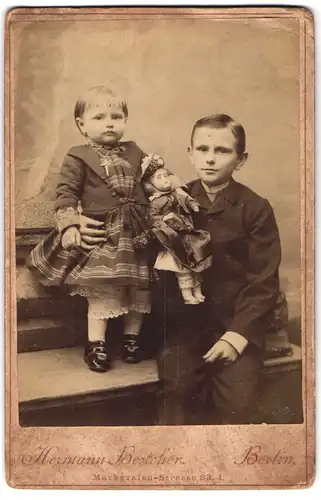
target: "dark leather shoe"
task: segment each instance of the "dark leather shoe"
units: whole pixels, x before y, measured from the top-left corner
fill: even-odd
[[[139,342],[139,339],[137,335],[126,334],[124,336],[123,355],[123,359],[125,362],[135,364],[141,362],[143,359],[143,352]]]
[[[110,360],[108,359],[107,348],[106,343],[102,341],[97,341],[93,342],[88,342],[88,343],[85,349],[84,355],[84,359],[88,366],[90,370],[97,372],[107,372],[110,367]]]

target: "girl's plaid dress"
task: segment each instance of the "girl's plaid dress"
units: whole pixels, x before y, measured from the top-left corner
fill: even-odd
[[[57,188],[56,217],[56,228],[32,251],[27,260],[27,265],[44,285],[67,285],[72,294],[90,295],[90,291],[109,285],[116,286],[131,286],[147,289],[152,278],[151,270],[143,254],[135,252],[132,239],[147,228],[148,201],[140,184],[141,162],[145,155],[134,142],[124,142],[111,149],[100,148],[92,144],[75,147],[70,150],[63,163]],[[79,203],[82,208],[82,214],[104,222],[106,241],[89,251],[78,248],[67,250],[63,249],[61,243],[63,231],[73,225],[79,225]]]

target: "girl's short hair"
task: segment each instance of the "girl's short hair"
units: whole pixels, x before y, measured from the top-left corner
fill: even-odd
[[[77,100],[74,111],[75,122],[77,118],[82,118],[86,110],[93,107],[104,105],[109,106],[113,106],[121,108],[126,118],[128,117],[128,109],[126,101],[119,95],[109,88],[105,86],[96,86],[89,89]]]
[[[196,122],[193,128],[191,136],[191,144],[193,145],[194,136],[196,129],[203,127],[216,128],[229,128],[232,132],[236,139],[236,150],[239,155],[243,154],[245,152],[246,144],[246,140],[245,131],[242,125],[236,122],[229,116],[225,114],[215,114],[200,119]]]

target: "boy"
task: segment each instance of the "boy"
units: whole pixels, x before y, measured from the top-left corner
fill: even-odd
[[[194,126],[188,151],[198,179],[189,183],[188,187],[190,195],[197,200],[201,208],[195,227],[209,231],[212,241],[212,267],[203,273],[203,290],[207,302],[192,309],[179,303],[176,290],[170,276],[166,276],[166,311],[165,348],[162,352],[159,361],[160,372],[166,383],[164,423],[237,424],[251,423],[259,388],[259,381],[263,359],[265,334],[269,328],[279,289],[278,271],[281,257],[280,239],[273,211],[268,201],[233,179],[233,172],[241,168],[248,156],[245,149],[245,132],[242,126],[226,115],[218,114],[199,119]],[[195,415],[196,408],[201,411],[201,417]]]

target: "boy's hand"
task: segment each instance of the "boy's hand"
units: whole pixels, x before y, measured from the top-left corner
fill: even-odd
[[[213,346],[203,357],[205,363],[212,363],[218,360],[222,361],[227,364],[235,362],[239,356],[238,352],[231,344],[224,340],[218,340]]]
[[[63,234],[61,242],[63,248],[67,250],[72,248],[76,246],[80,246],[81,242],[81,236],[79,230],[75,227],[68,227]]]
[[[83,215],[79,216],[80,223],[80,227],[79,229],[81,237],[81,242],[80,247],[86,250],[91,250],[97,245],[101,243],[106,241],[106,233],[104,227],[104,223],[90,218]]]

